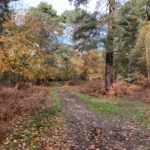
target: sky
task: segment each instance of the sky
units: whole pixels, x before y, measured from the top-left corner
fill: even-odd
[[[35,7],[42,1],[47,2],[47,3],[52,5],[55,10],[57,11],[58,15],[62,15],[60,14],[62,13],[66,10],[73,10],[74,8],[74,6],[69,3],[69,0],[18,0],[20,1],[13,2],[12,1],[11,6],[16,9],[20,9],[24,11],[24,9],[26,9],[30,7]],[[95,10],[97,0],[90,0],[90,2],[87,7],[87,10],[91,12],[93,12],[93,10]],[[59,38],[60,41],[66,44],[71,44],[72,42],[69,34],[69,37],[68,34],[63,35],[65,36]],[[106,8],[106,3],[103,3],[107,0],[101,0],[101,4],[98,4],[98,6],[100,6],[98,10],[97,11],[102,12],[100,11],[99,10],[101,10],[103,8],[105,12]]]
[[[68,9],[66,10],[69,10],[73,9],[73,6],[70,5],[68,1],[69,0],[21,0],[23,1],[25,5],[30,6],[36,6],[42,1],[46,1],[47,3],[52,4],[53,8],[59,13],[57,14],[61,14],[64,10]]]
[[[12,2],[12,5],[18,8],[24,8],[35,7],[42,1],[44,1],[48,3],[48,4],[52,4],[53,8],[56,10],[59,15],[66,10],[70,10],[74,9],[73,4],[72,6],[69,2],[69,0],[20,0],[16,2]],[[102,13],[106,13],[107,0],[99,0],[100,4],[99,2],[98,6],[99,6],[97,10],[98,11]],[[93,9],[94,11],[96,7],[96,3],[98,0],[90,0],[90,3],[88,5],[87,10],[91,12],[93,12]],[[121,2],[126,2],[129,0],[118,0]]]
[[[33,6],[31,7],[35,7],[42,1],[44,1],[48,3],[48,4],[52,4],[53,8],[57,11],[59,15],[66,10],[70,10],[74,9],[73,4],[72,6],[69,2],[69,0],[19,0],[18,2],[14,2],[12,3],[13,7],[22,8],[27,8]],[[96,0],[91,0],[90,4],[88,5],[91,7],[88,7],[88,10],[92,12],[94,9],[96,4]]]

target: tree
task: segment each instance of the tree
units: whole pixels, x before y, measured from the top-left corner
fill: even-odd
[[[0,40],[3,44],[3,50],[0,50],[0,56],[1,54],[0,63],[0,69],[1,67],[0,73],[2,74],[9,73],[9,75],[13,76],[18,80],[45,80],[49,78],[53,75],[54,71],[53,66],[52,68],[51,64],[47,64],[46,59],[47,61],[49,54],[48,56],[46,52],[51,52],[49,51],[55,48],[51,46],[53,46],[57,45],[54,38],[52,37],[57,38],[58,33],[54,33],[60,31],[59,21],[58,23],[58,18],[55,11],[54,10],[48,11],[52,8],[42,3],[39,7],[40,11],[36,9],[33,11],[29,10],[27,14],[22,18],[19,19],[24,21],[20,24],[16,24],[18,23],[13,20],[9,20],[9,21],[4,23],[5,30],[5,34],[3,34],[0,38]],[[45,43],[49,41],[51,45],[45,44]],[[37,12],[36,17],[32,16]],[[49,8],[48,10],[45,8]],[[47,10],[46,12],[43,10]]]
[[[65,38],[68,42],[70,44],[74,47],[76,47],[76,42],[77,41],[73,40],[73,35],[77,28],[77,23],[75,23],[76,18],[81,15],[82,11],[81,9],[74,9],[76,10],[65,11],[61,14],[60,19],[63,24],[64,28],[64,33],[63,38]]]
[[[39,26],[36,27],[37,35],[37,37],[38,35],[40,40],[37,40],[37,43],[42,50],[46,52],[50,52],[57,49],[58,47],[58,38],[61,34],[62,35],[63,28],[61,26],[59,22],[59,17],[58,17],[56,12],[52,7],[52,5],[50,5],[45,2],[41,2],[36,8],[33,7],[29,9],[26,15],[26,18],[25,23],[29,24],[29,22],[32,26],[32,21],[34,20],[39,22]],[[43,38],[43,39],[41,38],[42,36]]]
[[[110,16],[108,20],[108,34],[106,42],[106,50],[107,48],[106,57],[106,61],[105,78],[105,87],[106,91],[109,91],[109,89],[113,82],[113,37],[112,32],[114,28],[114,17],[113,17],[115,13],[115,7],[116,1],[114,0],[108,0],[109,10],[109,16]],[[81,4],[85,5],[86,4],[88,3],[88,0],[71,0],[69,1],[74,2],[74,5],[77,6]],[[89,32],[90,30],[90,29],[94,27],[95,29],[96,25],[94,20],[94,23],[91,17],[91,21],[90,26],[86,25],[88,26],[85,25],[84,28],[88,30]],[[81,30],[78,31],[81,32]],[[85,23],[86,23],[85,21],[84,25]],[[82,27],[81,29],[83,29]]]
[[[1,68],[3,68],[4,69],[0,70],[1,73],[9,72],[9,74],[13,74],[14,75],[19,79],[20,77],[26,79],[30,79],[31,77],[31,72],[30,63],[32,58],[33,46],[36,39],[36,37],[33,32],[30,31],[32,30],[30,27],[30,29],[26,26],[19,27],[13,22],[9,22],[11,21],[4,23],[4,26],[7,32],[6,34],[1,36],[0,38],[0,42],[4,43],[3,44],[3,49],[1,49],[1,56],[2,61],[0,64]]]
[[[105,87],[106,91],[109,91],[110,87],[113,83],[113,74],[114,76],[113,65],[114,58],[113,54],[114,56],[113,51],[113,43],[114,39],[113,38],[113,33],[112,35],[114,28],[114,20],[112,17],[108,22],[108,36],[106,42],[106,50],[107,48],[106,57],[106,62],[105,77]],[[114,0],[110,0],[108,1],[109,3],[109,15],[113,17],[115,12],[115,7],[116,1]]]
[[[88,51],[84,56],[83,54],[84,61],[83,76],[86,79],[92,80],[93,79],[103,79],[104,75],[104,64],[103,53],[104,52],[95,50],[92,50]]]
[[[146,13],[147,13],[148,20],[150,20],[150,1],[148,1],[146,9]]]
[[[9,2],[16,1],[18,0],[1,0],[0,3],[0,34],[2,34],[4,27],[3,29],[3,24],[4,22],[9,20],[10,19],[11,11],[9,7]]]
[[[132,80],[137,77],[138,72],[141,72],[142,68],[138,66],[140,66],[140,64],[137,64],[137,61],[135,61],[137,57],[135,57],[136,55],[136,51],[137,51],[135,47],[137,39],[139,32],[139,30],[143,24],[143,23],[146,18],[146,13],[145,8],[147,1],[147,0],[140,1],[136,0],[132,0],[126,3],[117,11],[115,19],[115,29],[113,32],[114,42],[113,42],[115,54],[115,60],[114,65],[116,69],[116,71],[115,73],[120,75],[128,79],[128,81]]]
[[[150,39],[150,22],[148,21],[146,21],[140,30],[139,33],[136,43],[136,50],[134,54],[135,61],[137,62],[139,69],[140,67],[140,72],[138,73],[143,74],[149,78],[150,78],[150,41],[149,43]]]
[[[11,12],[8,5],[10,1],[16,1],[14,0],[9,0],[7,1],[0,1],[0,35],[3,34],[4,30],[3,24],[4,22],[9,20],[10,18],[10,12]],[[0,48],[3,48],[3,43],[0,43]]]
[[[97,47],[97,43],[98,45],[99,39],[97,37],[99,36],[100,32],[97,25],[97,19],[93,15],[86,12],[87,11],[82,10],[80,15],[76,17],[75,21],[74,22],[77,26],[76,30],[75,30],[73,35],[73,39],[76,43],[76,48],[82,52],[84,51],[88,51],[92,49],[96,49]]]
[[[0,3],[0,33],[4,32],[3,31],[3,23],[7,20],[9,19],[7,18],[11,18],[8,16],[10,15],[10,11],[8,5],[8,1],[3,1],[1,2]]]
[[[74,9],[76,10],[70,11],[66,11],[62,14],[61,18],[63,19],[65,23],[67,28],[70,28],[72,35],[71,33],[72,38],[71,38],[73,42],[72,43],[75,49],[78,49],[80,51],[87,51],[91,49],[95,49],[97,46],[98,41],[97,37],[99,34],[97,24],[97,19],[91,14],[90,14],[83,10],[79,8]]]

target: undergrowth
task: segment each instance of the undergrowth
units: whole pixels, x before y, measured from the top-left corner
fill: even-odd
[[[60,98],[59,98],[57,90],[53,89],[54,90],[51,90],[49,95],[47,96],[47,100],[51,105],[50,107],[43,109],[42,109],[38,111],[25,122],[20,129],[16,129],[4,142],[2,146],[0,149],[4,149],[5,150],[10,149],[14,150],[23,149],[28,149],[35,150],[49,148],[54,148],[50,146],[53,146],[55,142],[55,141],[60,142],[61,140],[61,136],[62,132],[61,128],[62,126],[61,113],[61,105]]]

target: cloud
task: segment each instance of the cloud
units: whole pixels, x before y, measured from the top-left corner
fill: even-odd
[[[53,5],[54,9],[57,10],[58,14],[60,14],[66,10],[71,10],[75,8],[69,4],[68,0],[49,0],[49,3]]]

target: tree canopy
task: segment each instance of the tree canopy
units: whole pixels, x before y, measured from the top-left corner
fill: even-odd
[[[149,76],[150,69],[149,47],[148,41],[149,39],[149,23],[146,11],[146,5],[149,0],[144,0],[140,1],[136,0],[130,0],[123,3],[113,1],[108,1],[110,5],[111,2],[115,2],[115,9],[111,6],[113,10],[109,14],[95,10],[92,13],[78,6],[85,5],[90,1],[84,0],[75,0],[71,2],[76,6],[74,10],[67,10],[60,15],[58,15],[56,10],[52,6],[52,5],[42,1],[38,6],[29,8],[20,20],[19,24],[11,17],[21,17],[14,11],[11,10],[6,2],[3,6],[0,13],[1,17],[1,34],[0,41],[2,44],[0,51],[0,70],[2,78],[7,77],[16,78],[16,80],[24,80],[33,81],[42,80],[46,81],[59,80],[82,79],[96,78],[104,78],[104,73],[106,69],[104,69],[107,52],[113,52],[114,60],[113,66],[114,70],[114,75],[113,79],[116,79],[118,75],[128,80],[136,79],[140,74],[144,74],[145,76]],[[102,42],[104,46],[101,49],[99,46]],[[102,33],[104,37],[100,37]],[[101,5],[102,2],[98,4]]]

